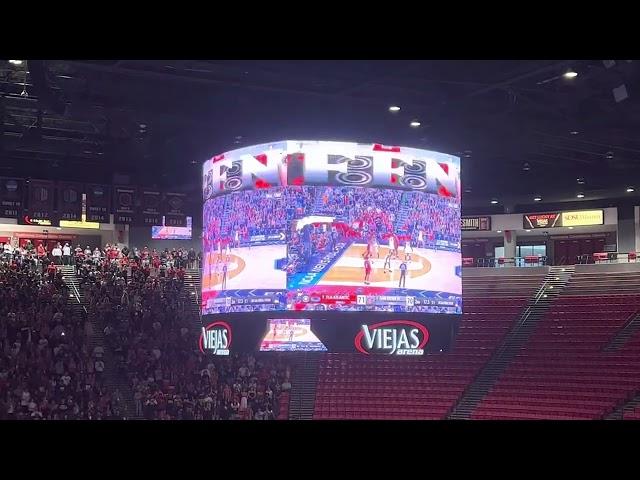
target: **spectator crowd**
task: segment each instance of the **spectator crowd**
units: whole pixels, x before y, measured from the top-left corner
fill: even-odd
[[[60,259],[60,263],[75,264],[86,311],[71,308],[76,292],[69,290],[55,261],[46,262],[50,254],[33,259],[30,251],[17,249],[3,255],[0,264],[0,339],[2,346],[0,357],[0,419],[114,419],[134,416],[149,419],[274,419],[278,415],[282,393],[290,389],[290,369],[285,358],[274,354],[238,355],[217,358],[204,355],[196,348],[200,322],[196,304],[197,293],[185,289],[186,267],[197,264],[199,257],[194,251],[137,249],[107,245],[102,249],[76,247],[68,260]],[[105,373],[109,369],[128,389],[107,388]]]

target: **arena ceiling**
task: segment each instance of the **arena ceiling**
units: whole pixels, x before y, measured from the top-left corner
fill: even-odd
[[[530,202],[538,195],[546,202],[576,201],[577,193],[585,193],[584,201],[634,196],[626,187],[640,188],[640,139],[636,136],[640,123],[638,62],[623,60],[469,60],[440,61],[150,60],[0,61],[0,175],[7,175],[117,182],[130,178],[133,183],[199,187],[200,162],[214,154],[245,145],[284,139],[309,139],[377,142],[431,149],[459,155],[463,162],[464,205],[470,209],[504,211]],[[387,110],[392,105],[400,106],[398,113]],[[570,70],[579,75],[569,78],[564,75]],[[420,121],[420,127],[410,127],[411,121]]]

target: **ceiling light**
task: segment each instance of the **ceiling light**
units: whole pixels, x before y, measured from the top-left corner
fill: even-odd
[[[610,151],[606,153],[606,158],[609,159],[613,159],[614,155],[613,152]]]
[[[535,196],[533,200],[536,202],[538,202],[542,200],[543,199],[539,196]]]
[[[576,196],[576,197],[581,199],[585,197],[586,196],[582,193],[578,193]]]
[[[502,230],[497,230],[497,233],[502,233]]]
[[[414,128],[420,127],[421,123],[419,121],[415,120],[411,122],[410,121],[410,126]]]
[[[22,65],[23,61],[24,60],[9,60],[9,63],[15,65]]]
[[[579,133],[579,131],[575,130],[569,132],[571,133],[569,134],[574,135],[578,135]]]
[[[401,108],[400,107],[396,105],[393,105],[388,108],[388,110],[391,112],[396,112],[400,111]]]
[[[573,229],[574,227],[573,226],[569,226],[568,229]]]
[[[631,193],[635,191],[635,188],[633,187],[627,187],[626,190],[627,193]]]
[[[493,205],[498,204],[498,200],[497,199],[493,199],[489,202]]]
[[[523,171],[529,171],[530,169],[530,164],[527,162],[525,162],[522,167]]]
[[[570,69],[562,75],[569,80],[578,76],[578,73],[571,69]]]
[[[580,177],[578,178],[577,179],[577,183],[581,185],[585,184],[585,182],[584,178]]]

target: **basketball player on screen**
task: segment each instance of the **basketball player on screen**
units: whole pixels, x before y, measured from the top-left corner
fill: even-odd
[[[228,268],[229,256],[227,256],[227,257],[223,264],[222,269],[222,284],[221,286],[222,290],[226,290],[226,285]]]
[[[387,274],[387,265],[388,267],[388,271],[392,273],[391,263],[391,259],[393,254],[393,250],[389,249],[387,254],[385,258],[384,266],[383,267],[383,272]]]
[[[364,260],[364,264],[365,274],[364,283],[367,285],[371,284],[370,283],[370,277],[372,266],[371,268],[371,263],[369,259],[369,256],[367,255]]]
[[[422,227],[420,227],[418,232],[417,245],[419,247],[425,248],[424,247],[424,231]]]
[[[376,235],[374,235],[373,238],[372,242],[373,250],[373,254],[379,259],[380,257],[378,240]]]
[[[411,245],[411,241],[410,238],[406,240],[404,251],[405,261],[409,260],[410,262],[411,258],[411,255],[413,251],[413,249]]]

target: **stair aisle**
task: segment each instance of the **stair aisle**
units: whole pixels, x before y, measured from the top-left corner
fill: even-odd
[[[512,360],[526,343],[535,329],[539,321],[545,314],[553,302],[562,292],[575,270],[574,266],[551,267],[541,286],[532,297],[520,317],[511,330],[505,337],[502,344],[483,368],[473,382],[469,385],[448,416],[449,419],[470,419],[472,413],[485,397]]]
[[[125,419],[138,419],[143,418],[135,415],[135,403],[133,397],[133,392],[125,375],[119,373],[116,357],[110,348],[106,348],[104,336],[104,327],[97,317],[88,312],[88,301],[84,295],[84,290],[81,286],[73,266],[62,266],[61,269],[64,281],[70,288],[70,300],[75,311],[81,311],[83,316],[87,316],[92,328],[92,332],[90,336],[87,340],[88,350],[92,353],[96,347],[100,347],[104,352],[102,359],[105,365],[103,373],[104,384],[109,391],[113,391],[118,390],[123,400],[123,404],[124,410],[122,414]]]
[[[300,357],[294,367],[293,373],[292,386],[289,402],[289,420],[312,420],[314,412],[316,390],[318,379],[320,354],[313,352],[307,352]]]

